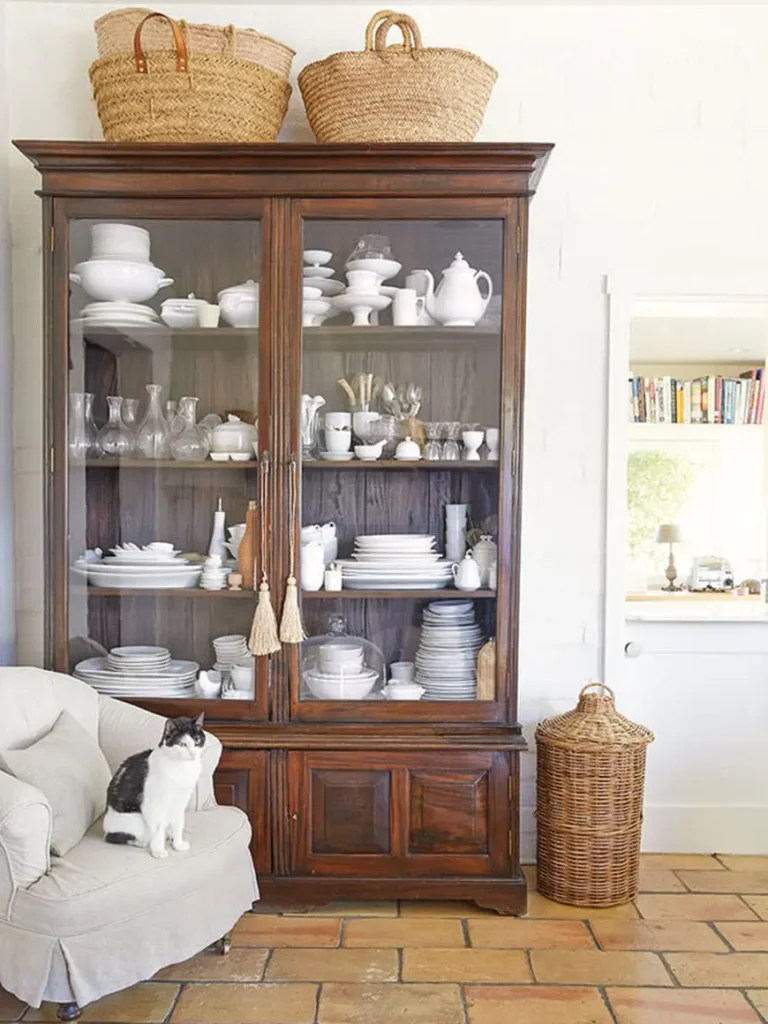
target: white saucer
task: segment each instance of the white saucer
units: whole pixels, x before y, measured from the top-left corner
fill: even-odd
[[[335,272],[332,267],[312,265],[303,267],[303,278],[319,278],[328,279],[332,278]]]
[[[333,452],[321,451],[320,455],[323,460],[341,462],[345,462],[354,459],[354,452]]]

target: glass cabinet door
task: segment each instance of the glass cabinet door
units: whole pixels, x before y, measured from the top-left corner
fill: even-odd
[[[253,660],[245,649],[253,612],[253,558],[258,553],[255,504],[250,513],[255,526],[243,537],[250,502],[259,502],[259,417],[264,401],[259,321],[260,221],[167,218],[169,203],[164,204],[164,218],[138,220],[115,213],[69,221],[68,388],[68,578],[67,667],[102,693],[153,702],[171,715],[182,701],[231,701],[225,711],[220,703],[217,717],[259,716],[257,705],[266,706],[264,659]],[[239,581],[238,544],[253,552]]]
[[[307,640],[297,656],[294,707],[298,717],[389,717],[444,720],[498,719],[506,685],[498,664],[499,648],[507,649],[497,592],[505,586],[505,616],[510,619],[508,578],[511,546],[499,557],[499,536],[511,537],[511,512],[500,518],[503,469],[511,454],[500,451],[502,388],[511,386],[504,358],[502,300],[507,225],[503,216],[484,219],[426,218],[417,220],[308,217],[303,222],[303,266],[300,436],[301,446],[300,587]]]

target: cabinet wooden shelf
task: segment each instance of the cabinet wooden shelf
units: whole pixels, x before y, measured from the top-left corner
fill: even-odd
[[[342,553],[361,535],[427,535],[445,551],[447,524],[467,510],[458,532],[479,531],[496,537],[498,592],[419,589],[376,590],[300,591],[301,614],[309,638],[337,635],[361,638],[365,664],[376,666],[378,692],[390,665],[438,647],[464,671],[451,680],[436,671],[426,701],[306,700],[305,672],[322,666],[321,644],[290,645],[255,659],[255,690],[251,700],[130,699],[163,715],[204,714],[225,748],[215,779],[216,799],[239,806],[253,824],[253,853],[264,903],[284,907],[369,898],[467,900],[510,914],[526,911],[525,880],[519,861],[519,760],[524,743],[517,720],[517,666],[522,460],[524,323],[529,205],[550,150],[549,145],[173,145],[39,141],[16,143],[42,174],[45,274],[46,480],[46,664],[63,673],[96,650],[133,645],[165,645],[175,657],[210,669],[216,660],[214,638],[251,632],[256,591],[94,588],[70,568],[76,552],[163,540],[186,552],[206,553],[219,502],[229,526],[244,522],[251,499],[258,502],[257,560],[269,577],[272,606],[280,617],[289,576],[309,560],[298,558],[301,525],[335,523]],[[323,414],[349,408],[340,379],[385,382],[421,388],[420,419],[498,427],[504,453],[501,461],[300,461],[302,394],[324,396]],[[93,253],[91,229],[98,222],[127,223],[149,231],[152,261],[175,285],[145,301],[158,315],[165,297],[193,293],[210,301],[223,290],[251,278],[260,287],[258,328],[99,327],[78,315],[92,299],[68,274]],[[317,327],[302,328],[303,251],[328,250],[335,280],[343,281],[349,253],[380,244],[383,235],[400,269],[386,284],[402,288],[413,268],[430,268],[452,305],[474,327],[354,326],[346,312]],[[186,396],[195,396],[197,418],[237,410],[258,425],[257,450],[271,455],[267,463],[126,459],[69,461],[91,438],[87,409],[103,424],[116,395],[139,400],[138,419]],[[495,638],[495,671],[476,700],[476,665],[461,637]],[[479,633],[424,628],[441,615],[477,625]],[[397,560],[386,553],[382,563],[397,571]],[[417,659],[428,677],[429,658]],[[451,613],[450,601],[469,609]]]

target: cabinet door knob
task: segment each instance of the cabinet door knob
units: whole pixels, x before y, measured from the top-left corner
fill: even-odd
[[[625,656],[631,658],[636,658],[640,656],[643,650],[642,645],[631,640],[630,642],[626,643],[624,649]]]
[[[291,814],[291,819],[295,821],[298,820],[298,812],[293,812],[295,813]]]

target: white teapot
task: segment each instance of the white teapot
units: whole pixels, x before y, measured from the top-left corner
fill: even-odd
[[[427,270],[423,272],[427,279],[427,288],[425,296],[426,312],[433,318],[445,326],[475,326],[482,317],[493,293],[493,286],[490,276],[484,271],[477,271],[472,269],[459,251],[449,267],[442,271],[442,280],[436,290],[431,272]],[[482,296],[478,283],[482,277],[487,282],[488,292],[487,297]]]
[[[461,562],[452,566],[452,571],[457,589],[468,591],[473,591],[479,589],[481,585],[481,571],[479,566],[473,557],[471,551],[468,551]]]

